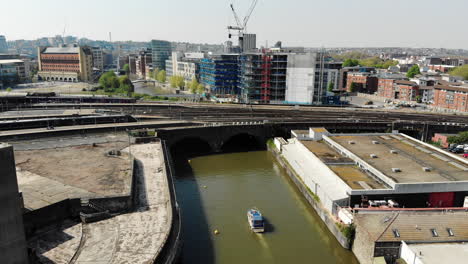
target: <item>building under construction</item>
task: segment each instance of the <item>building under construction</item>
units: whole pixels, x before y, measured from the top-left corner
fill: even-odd
[[[288,54],[282,53],[276,53],[268,51],[264,51],[260,53],[245,53],[240,56],[241,67],[240,72],[240,88],[242,101],[249,103],[281,103],[285,101],[286,85],[286,75]]]
[[[239,93],[239,54],[217,54],[201,60],[200,67],[200,82],[210,91],[211,95],[215,96],[237,98]]]

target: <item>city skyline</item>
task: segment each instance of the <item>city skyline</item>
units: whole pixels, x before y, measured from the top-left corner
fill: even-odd
[[[461,16],[448,16],[452,9],[461,10],[468,7],[468,3],[461,0],[449,0],[445,6],[434,0],[406,2],[402,0],[387,2],[365,0],[316,2],[297,0],[287,5],[278,0],[260,0],[249,22],[248,31],[257,35],[259,45],[272,45],[280,39],[287,46],[323,47],[400,47],[465,49],[468,37],[452,25],[464,23]],[[167,2],[157,2],[146,0],[133,1],[131,5],[121,5],[122,1],[104,1],[94,2],[86,0],[73,7],[73,12],[64,12],[64,7],[68,1],[32,1],[19,0],[8,4],[10,9],[23,10],[19,13],[7,12],[0,17],[0,24],[4,25],[0,34],[6,36],[7,40],[31,39],[66,34],[98,40],[109,40],[109,32],[112,32],[112,41],[149,41],[153,39],[162,39],[178,42],[207,43],[221,43],[229,39],[226,26],[235,22],[228,4],[232,1],[242,19],[251,2],[246,0],[228,1],[203,0],[203,4],[178,0]],[[436,22],[431,16],[437,17]]]

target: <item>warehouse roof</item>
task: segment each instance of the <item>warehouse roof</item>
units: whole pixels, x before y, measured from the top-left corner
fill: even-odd
[[[389,135],[342,135],[330,136],[331,139],[355,155],[359,158],[385,175],[390,178],[396,183],[412,183],[468,181],[468,162],[461,159],[454,158],[452,154],[427,146],[416,140],[412,140],[401,135],[387,134]]]

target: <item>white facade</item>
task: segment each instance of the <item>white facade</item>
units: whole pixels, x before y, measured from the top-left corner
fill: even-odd
[[[190,81],[194,78],[196,78],[196,72],[197,66],[195,62],[189,61],[185,61],[182,59],[200,59],[204,57],[204,53],[187,53],[184,55],[179,52],[172,52],[172,56],[166,62],[166,74],[168,77],[177,75],[179,76],[183,76],[186,81]]]

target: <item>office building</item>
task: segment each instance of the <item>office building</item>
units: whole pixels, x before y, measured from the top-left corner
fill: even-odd
[[[240,82],[241,98],[243,102],[250,103],[282,103],[285,101],[286,89],[286,75],[288,55],[289,54],[266,51],[262,53],[243,53],[240,57]]]
[[[182,53],[180,52],[172,52],[171,56],[166,62],[166,74],[168,77],[177,75],[178,76],[182,76],[188,83],[195,78],[195,79],[199,80],[200,64],[201,60],[205,57],[205,53],[199,52]]]
[[[330,85],[333,91],[337,89],[339,81],[339,71],[343,63],[339,62],[334,62],[330,57],[323,53],[319,52],[320,53],[292,53],[288,54],[287,72],[286,81],[286,103],[291,104],[312,104],[319,105],[325,103],[327,96],[327,90]]]
[[[136,75],[141,79],[145,79],[150,76],[146,74],[149,73],[149,68],[152,67],[152,54],[150,48],[146,50],[140,51],[140,52],[137,57],[136,62]]]
[[[18,59],[4,59],[0,58],[0,86],[4,86],[18,83],[23,81],[29,77],[26,73],[26,69],[24,60]]]
[[[73,45],[62,45],[58,47],[38,47],[38,60],[39,66],[38,79],[46,81],[68,81],[66,82],[89,81],[92,79],[92,68],[93,62],[92,49],[87,47],[81,47],[75,44]]]
[[[200,67],[200,83],[204,85],[213,96],[218,96],[229,97],[233,99],[238,98],[239,92],[239,54],[220,54],[216,55],[212,55],[207,58],[201,60]]]
[[[102,49],[99,47],[92,47],[93,61],[93,68],[95,68],[100,71],[103,71],[104,69],[104,55]]]
[[[153,68],[156,69],[166,69],[166,64],[165,66],[166,61],[170,56],[172,51],[171,44],[170,42],[162,40],[152,40],[151,42],[152,58]]]
[[[7,53],[8,51],[8,47],[5,36],[1,35],[0,36],[0,53]]]

